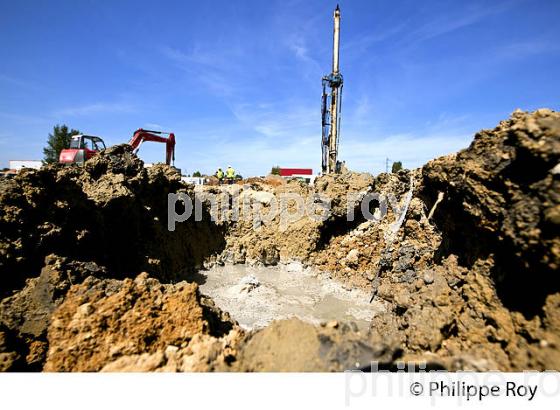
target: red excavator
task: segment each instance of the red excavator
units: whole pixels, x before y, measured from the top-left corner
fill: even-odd
[[[74,135],[71,139],[69,148],[61,150],[59,158],[59,162],[65,164],[70,164],[74,163],[82,165],[87,160],[94,156],[98,152],[106,148],[103,140],[99,137],[86,135]]]
[[[69,148],[62,150],[59,157],[59,163],[70,164],[76,163],[81,165],[100,151],[106,148],[104,141],[100,137],[85,135],[76,135],[72,137]],[[166,164],[171,166],[175,159],[175,138],[174,134],[160,131],[154,131],[137,129],[128,143],[132,148],[136,154],[144,141],[150,141],[164,143],[166,144]]]

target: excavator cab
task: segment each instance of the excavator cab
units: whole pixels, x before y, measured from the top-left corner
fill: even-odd
[[[104,141],[100,137],[84,135],[76,135],[72,137],[69,148],[61,151],[59,158],[59,162],[65,164],[71,164],[75,163],[81,165],[100,151],[106,148]]]

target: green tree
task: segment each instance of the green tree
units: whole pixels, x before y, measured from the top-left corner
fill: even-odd
[[[59,157],[61,150],[68,147],[70,143],[71,137],[74,135],[80,134],[80,131],[73,129],[69,130],[67,126],[63,124],[64,125],[55,125],[53,129],[53,133],[48,135],[47,146],[43,150],[45,163],[53,163],[58,162]]]
[[[270,174],[275,175],[280,175],[280,168],[277,164],[276,166],[273,166],[271,170]]]
[[[394,173],[398,172],[399,170],[403,169],[402,162],[400,161],[395,161],[397,162],[393,162],[391,172]]]
[[[202,175],[200,171],[196,171],[191,175],[194,177],[202,177]]]

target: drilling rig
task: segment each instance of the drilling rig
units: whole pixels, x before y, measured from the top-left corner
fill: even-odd
[[[338,161],[338,147],[340,131],[341,107],[342,98],[343,78],[339,70],[339,50],[340,28],[340,10],[337,4],[334,15],[333,51],[332,68],[332,72],[322,78],[322,170],[323,174],[336,173],[340,172],[340,164]]]

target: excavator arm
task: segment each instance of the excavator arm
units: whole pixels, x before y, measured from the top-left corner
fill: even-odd
[[[138,129],[134,133],[131,139],[128,144],[133,147],[135,153],[137,153],[142,143],[146,141],[150,141],[164,143],[166,144],[166,164],[170,166],[175,159],[175,137],[173,133],[170,133],[158,131],[152,131],[148,130]],[[163,137],[163,134],[168,135]]]

